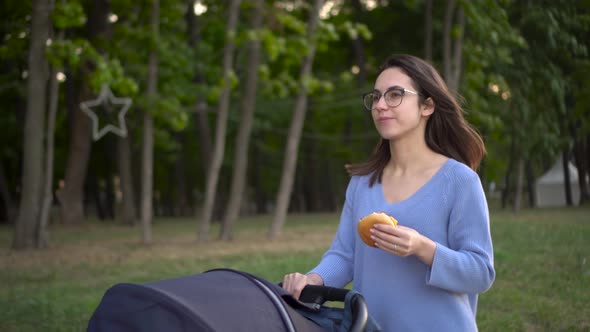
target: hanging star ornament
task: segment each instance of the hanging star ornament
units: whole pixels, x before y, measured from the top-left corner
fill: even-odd
[[[131,98],[119,98],[114,96],[108,85],[103,84],[101,91],[96,99],[83,102],[80,104],[81,110],[89,116],[92,121],[92,136],[95,142],[110,132],[121,137],[127,137],[127,132],[125,116],[132,103]],[[102,110],[101,117],[111,121],[100,129],[99,117],[97,113],[98,110]],[[115,114],[118,121],[113,120]],[[114,125],[115,122],[118,124]]]

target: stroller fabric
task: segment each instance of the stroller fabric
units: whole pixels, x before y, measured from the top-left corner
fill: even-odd
[[[227,269],[218,269],[203,273],[185,277],[164,280],[143,284],[120,283],[110,288],[105,294],[89,321],[87,332],[128,332],[135,331],[150,332],[163,331],[176,332],[201,331],[205,332],[228,331],[270,331],[307,332],[348,331],[350,313],[345,312],[347,308],[330,310],[326,307],[315,308],[294,299],[280,287],[263,279],[244,272]],[[372,329],[365,329],[365,331],[379,331]]]

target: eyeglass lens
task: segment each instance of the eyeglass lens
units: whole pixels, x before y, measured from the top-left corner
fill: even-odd
[[[385,92],[383,96],[386,104],[390,107],[396,107],[400,105],[403,99],[404,91],[400,89],[392,89]],[[363,100],[365,108],[371,111],[378,102],[381,97],[381,93],[377,91],[371,92],[365,95]]]

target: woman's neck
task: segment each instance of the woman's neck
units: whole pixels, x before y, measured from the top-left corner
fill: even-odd
[[[423,169],[432,167],[435,164],[440,164],[447,158],[431,150],[426,144],[425,140],[390,140],[389,145],[391,158],[387,166],[391,171],[404,173],[408,172],[419,171]]]

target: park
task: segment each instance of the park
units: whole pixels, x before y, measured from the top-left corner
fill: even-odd
[[[348,166],[368,160],[380,138],[366,96],[389,103],[374,86],[382,62],[392,54],[411,54],[431,64],[443,77],[449,92],[460,102],[462,115],[484,141],[486,151],[476,170],[488,210],[496,277],[490,289],[478,295],[477,322],[480,331],[589,331],[590,319],[590,8],[584,0],[562,3],[509,1],[245,0],[212,1],[34,0],[30,3],[8,0],[1,4],[0,137],[0,331],[82,331],[108,288],[120,282],[143,283],[197,274],[216,268],[233,268],[279,283],[286,273],[310,271],[319,262],[337,233],[350,178]],[[401,105],[421,93],[402,89]]]

